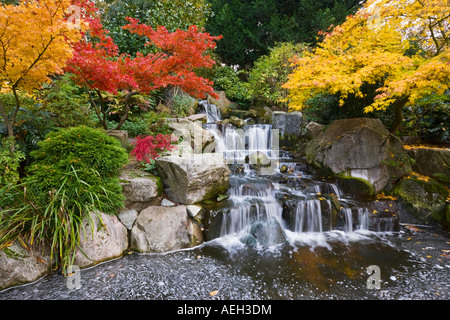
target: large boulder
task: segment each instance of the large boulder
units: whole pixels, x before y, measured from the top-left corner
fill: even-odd
[[[414,171],[419,173],[442,181],[443,182],[450,183],[450,149],[439,149],[417,148],[417,149],[408,150],[410,155],[414,160],[413,167]]]
[[[183,204],[194,204],[217,196],[226,192],[228,188],[230,171],[222,154],[216,153],[207,153],[203,154],[193,154],[189,156],[181,157],[167,156],[156,158],[156,167],[165,187],[164,192],[170,200]]]
[[[0,290],[10,287],[35,281],[51,272],[52,268],[52,261],[50,257],[50,250],[46,247],[44,251],[40,246],[35,245],[31,248],[25,249],[17,240],[9,246],[7,246],[0,250]]]
[[[294,112],[290,112],[286,113],[286,118],[285,133],[283,134],[287,135],[297,137],[301,135],[302,127],[303,116],[302,112],[298,111],[292,111]]]
[[[286,112],[280,111],[274,111],[272,114],[272,119],[273,129],[278,129],[281,136],[284,136],[286,128]]]
[[[167,119],[167,123],[169,127],[173,130],[173,135],[179,139],[183,143],[191,147],[194,153],[200,153],[204,150],[206,146],[215,141],[212,133],[202,127],[202,121],[191,121],[186,118],[182,118],[178,119],[174,118],[175,119]]]
[[[367,181],[373,186],[374,192],[379,192],[411,171],[410,159],[407,153],[403,148],[401,141],[387,130],[379,119],[362,118],[336,120],[322,133],[307,144],[306,149],[306,159],[308,163],[332,173],[332,174],[363,179]]]
[[[447,204],[446,200],[449,195],[447,190],[444,186],[437,182],[432,180],[427,181],[415,179],[403,179],[398,184],[394,190],[394,194],[397,196],[404,208],[426,224],[440,224],[444,226],[447,224],[447,218],[446,214]]]
[[[227,98],[225,92],[223,91],[214,91],[215,95],[216,93],[218,97],[217,99],[213,97],[210,95],[207,96],[207,103],[216,105],[219,107],[220,111],[223,116],[227,116],[230,112],[230,108],[234,103]]]
[[[186,206],[185,205],[170,207],[152,206],[143,210],[139,215],[132,229],[130,240],[130,249],[141,253],[156,252],[164,252],[191,247],[197,245],[203,241],[203,236],[200,227],[189,216]]]
[[[312,121],[308,123],[305,128],[306,130],[306,136],[310,139],[312,139],[318,137],[321,133],[325,131],[326,126],[323,125]]]
[[[161,204],[163,187],[160,178],[140,170],[127,169],[122,171],[120,175],[120,179],[124,196],[126,200],[124,205],[128,209],[133,209],[137,211],[140,211],[149,206]]]
[[[117,216],[100,213],[97,215],[92,213],[92,225],[86,218],[83,222],[84,226],[80,232],[80,249],[77,250],[74,264],[82,268],[90,267],[101,262],[122,256],[124,252],[128,249],[128,233],[127,229],[119,220]]]

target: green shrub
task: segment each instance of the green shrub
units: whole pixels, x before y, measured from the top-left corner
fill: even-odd
[[[35,159],[35,164],[30,167],[43,166],[50,166],[54,168],[65,168],[69,165],[73,165],[76,169],[87,167],[93,169],[98,172],[101,177],[105,178],[117,175],[120,169],[128,160],[128,156],[125,150],[117,139],[109,136],[101,130],[92,128],[85,126],[79,126],[53,132],[47,135],[43,141],[39,142],[39,149],[31,153],[32,157]]]
[[[450,144],[450,130],[449,126],[450,120],[450,96],[441,96],[431,95],[422,99],[412,106],[405,108],[404,112],[405,118],[402,134],[415,136],[424,142],[439,143],[445,143]]]
[[[190,111],[193,111],[193,105],[192,98],[188,96],[178,95],[177,95],[172,98],[172,105],[171,107],[173,116],[182,118],[190,115]]]
[[[72,263],[79,243],[79,232],[83,226],[82,221],[87,218],[91,222],[93,216],[98,212],[114,214],[119,209],[124,207],[124,198],[118,177],[119,171],[128,160],[128,154],[121,146],[119,141],[100,130],[83,126],[73,127],[48,134],[43,141],[38,143],[39,149],[30,154],[36,160],[28,169],[28,175],[20,185],[9,184],[0,189],[0,207],[4,209],[0,214],[0,247],[10,243],[20,237],[27,240],[30,244],[34,241],[49,241],[52,251],[52,256],[63,269]]]
[[[35,243],[50,245],[51,257],[57,266],[61,267],[65,274],[66,267],[74,263],[76,251],[80,243],[80,231],[84,228],[82,221],[86,220],[92,226],[93,219],[103,208],[104,204],[97,191],[85,190],[91,188],[87,182],[81,179],[83,172],[78,171],[71,166],[66,170],[58,188],[48,193],[43,193],[39,186],[39,180],[28,179],[26,183],[18,185],[11,184],[0,188],[0,207],[7,208],[0,212],[0,249],[18,239],[24,244],[29,246]]]
[[[42,104],[37,102],[30,96],[21,92],[20,91],[18,96],[21,107],[17,115],[16,124],[14,128],[14,133],[17,146],[16,150],[20,150],[25,156],[27,163],[30,161],[29,155],[31,151],[36,150],[38,146],[38,142],[42,140],[48,133],[56,129],[56,125],[53,114],[42,109]],[[0,99],[7,110],[12,110],[16,103],[13,93],[9,92],[0,94]],[[0,135],[6,137],[8,134],[6,126],[4,122],[0,121]],[[0,115],[0,120],[3,120],[1,117]]]
[[[6,185],[10,183],[17,183],[19,180],[19,170],[20,162],[25,159],[25,155],[21,151],[16,149],[15,153],[11,153],[10,146],[15,143],[14,138],[5,138],[1,140],[0,149],[0,187]]]
[[[165,119],[171,117],[171,115],[167,113],[158,113],[154,111],[149,111],[144,113],[130,116],[128,120],[125,121],[121,128],[121,130],[127,131],[129,137],[133,138],[142,135],[156,135],[160,133],[164,135],[172,133],[172,131],[169,126],[165,123]],[[118,123],[113,121],[108,121],[108,127],[115,127]]]
[[[89,98],[86,92],[80,87],[76,85],[70,77],[70,74],[64,74],[63,76],[56,79],[52,82],[44,85],[43,89],[39,93],[39,97],[42,104],[41,110],[46,111],[51,113],[55,126],[66,128],[81,125],[94,126],[95,124],[92,120],[92,116],[93,112],[90,108]]]
[[[248,108],[250,104],[251,96],[249,92],[249,87],[248,83],[239,78],[244,75],[242,71],[236,71],[232,68],[228,66],[223,66],[216,71],[215,76],[213,80],[215,90],[224,91],[228,99],[238,104],[245,108]]]
[[[281,101],[287,97],[287,89],[283,89],[282,85],[286,83],[288,79],[288,75],[294,70],[291,60],[294,56],[301,55],[307,48],[305,44],[279,43],[275,47],[270,49],[270,53],[259,58],[255,63],[249,74],[249,85],[250,93],[257,102],[270,106],[273,110],[281,110],[288,111],[288,106],[287,101]]]

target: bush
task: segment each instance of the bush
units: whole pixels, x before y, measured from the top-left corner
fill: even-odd
[[[286,83],[289,75],[294,70],[291,60],[295,55],[300,55],[307,49],[306,45],[289,43],[280,43],[270,50],[270,53],[259,58],[255,63],[249,74],[249,86],[250,92],[254,99],[258,102],[268,105],[273,109],[287,111],[288,107],[287,101],[281,101],[287,97],[287,89],[283,89],[282,85]]]
[[[25,183],[17,185],[12,184],[0,188],[0,206],[7,209],[0,212],[0,249],[18,239],[26,246],[36,243],[50,245],[51,257],[55,262],[56,266],[60,266],[65,274],[66,267],[74,263],[75,254],[80,242],[80,232],[83,227],[82,222],[85,218],[92,227],[93,217],[103,208],[103,204],[95,191],[79,192],[90,185],[80,178],[83,174],[72,167],[68,167],[58,188],[48,193],[43,193],[39,186],[39,180],[29,180]]]
[[[64,270],[69,265],[73,262],[74,256],[79,243],[79,232],[83,226],[81,222],[86,218],[90,221],[96,212],[117,213],[117,210],[124,207],[124,198],[118,177],[120,168],[128,162],[128,155],[116,139],[99,130],[83,126],[65,129],[48,134],[43,141],[38,143],[39,149],[30,154],[36,160],[29,168],[29,174],[20,185],[9,184],[0,189],[0,207],[5,209],[0,215],[0,246],[10,243],[19,237],[26,239],[31,243],[36,240],[49,241],[52,249],[52,255]]]
[[[39,94],[39,98],[42,104],[41,110],[46,111],[51,113],[55,126],[66,128],[81,125],[94,126],[95,124],[92,119],[93,110],[91,110],[88,96],[81,87],[77,86],[70,77],[70,74],[64,74],[63,76],[56,79],[52,82],[48,84],[45,84]]]
[[[234,69],[228,66],[223,66],[216,71],[215,76],[213,80],[215,90],[224,91],[226,94],[227,98],[241,106],[245,108],[248,108],[250,104],[251,96],[249,92],[249,84],[238,77],[243,75],[243,73],[235,71]]]
[[[166,134],[170,134],[172,131],[169,126],[165,123],[165,119],[172,116],[167,113],[158,113],[153,111],[149,111],[142,114],[134,115],[130,116],[128,120],[125,121],[121,128],[121,130],[127,131],[129,137],[133,138],[139,136],[149,135]],[[108,121],[108,127],[115,127],[118,123],[113,121]]]
[[[449,97],[445,96],[437,96],[431,95],[420,100],[416,105],[405,108],[405,119],[402,134],[419,137],[419,139],[425,142],[450,144],[450,134],[449,130],[450,116],[450,104]]]
[[[125,150],[115,138],[109,136],[101,130],[83,126],[79,126],[53,132],[47,135],[44,141],[39,142],[39,149],[31,153],[36,162],[31,168],[45,166],[49,166],[53,168],[65,168],[72,165],[77,169],[89,168],[95,170],[102,178],[106,178],[116,176],[121,168],[128,160],[128,156]],[[32,169],[33,173],[36,170]]]
[[[25,156],[25,158],[20,160],[27,160],[23,163],[30,164],[30,152],[38,148],[38,142],[42,140],[49,133],[56,129],[56,125],[53,114],[42,109],[41,103],[36,102],[34,98],[22,92],[19,92],[19,99],[21,107],[17,115],[16,124],[14,128],[14,133],[17,146],[16,150],[20,150]],[[15,104],[15,98],[11,92],[0,94],[0,98],[7,110],[11,110]],[[0,133],[4,138],[8,135],[6,126],[4,122],[0,122]]]
[[[0,149],[0,187],[7,185],[10,183],[16,184],[19,180],[19,174],[18,170],[21,162],[25,159],[25,155],[21,151],[16,149],[15,153],[11,153],[10,149],[11,145],[15,143],[14,138],[5,138],[1,140]]]

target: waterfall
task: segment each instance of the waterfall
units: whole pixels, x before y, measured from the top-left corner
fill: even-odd
[[[218,106],[214,104],[210,104],[205,100],[199,101],[199,105],[203,108],[203,112],[201,113],[205,113],[207,116],[207,123],[212,123],[217,122],[222,120],[222,116],[220,110]]]
[[[343,227],[345,232],[353,232],[353,216],[352,209],[350,208],[343,208],[344,218],[344,227]]]
[[[370,225],[377,231],[391,231],[393,223],[388,219],[378,219],[375,224],[369,220],[369,209],[355,207],[341,191],[336,183],[324,181],[316,182],[310,176],[302,174],[297,175],[299,168],[295,162],[289,162],[289,158],[280,158],[277,151],[278,144],[274,142],[274,138],[279,138],[273,133],[271,124],[245,124],[243,128],[237,128],[231,124],[222,124],[219,107],[202,102],[203,111],[207,114],[207,123],[202,126],[212,133],[215,139],[215,147],[214,152],[222,153],[228,164],[239,164],[244,166],[244,170],[238,171],[230,176],[230,186],[228,192],[229,197],[227,207],[219,211],[220,219],[216,220],[215,234],[219,239],[232,237],[247,245],[261,245],[266,246],[281,243],[287,239],[320,239],[329,232],[339,230],[347,234],[354,234],[360,231],[369,230]],[[252,166],[251,155],[263,153],[271,161],[276,160],[276,173],[293,178],[301,177],[298,186],[285,185],[278,180],[274,180],[270,177],[266,178]],[[335,201],[339,201],[345,208],[337,209]],[[284,168],[280,170],[280,159],[282,159]]]
[[[361,230],[369,230],[369,212],[367,208],[358,208],[358,229]]]
[[[304,232],[323,232],[322,223],[322,214],[320,200],[314,199],[300,201],[296,209],[295,216],[295,224],[294,231],[299,233]]]

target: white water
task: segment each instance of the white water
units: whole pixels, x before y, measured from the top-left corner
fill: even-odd
[[[262,152],[272,161],[279,161],[278,153],[274,149],[278,144],[273,143],[272,126],[266,124],[248,125],[243,129],[238,129],[231,125],[222,125],[214,106],[203,104],[209,122],[203,126],[212,132],[216,140],[215,152],[222,152],[228,164],[245,164],[243,176],[237,177],[232,174],[229,180],[240,179],[237,183],[231,185],[228,192],[231,206],[227,212],[223,213],[219,237],[224,238],[234,237],[241,240],[251,233],[254,226],[262,223],[269,233],[273,232],[278,224],[284,231],[287,241],[291,243],[309,241],[313,243],[325,245],[326,241],[333,239],[350,238],[355,239],[364,238],[369,229],[369,214],[367,209],[361,208],[352,209],[351,207],[341,208],[338,214],[338,223],[333,224],[331,200],[322,196],[329,195],[335,195],[340,202],[347,203],[337,185],[333,183],[323,183],[317,182],[308,193],[305,189],[296,189],[283,186],[267,177],[260,177],[251,167],[246,157],[255,152]],[[287,217],[284,217],[284,209],[278,195],[284,192],[299,197]],[[392,230],[392,224],[379,220],[377,230],[383,232]],[[283,163],[288,169],[286,174],[304,174],[301,172],[295,172],[295,163]],[[237,243],[233,241],[227,240],[227,243]],[[280,173],[278,165],[276,173]],[[287,223],[286,218],[291,222]]]

